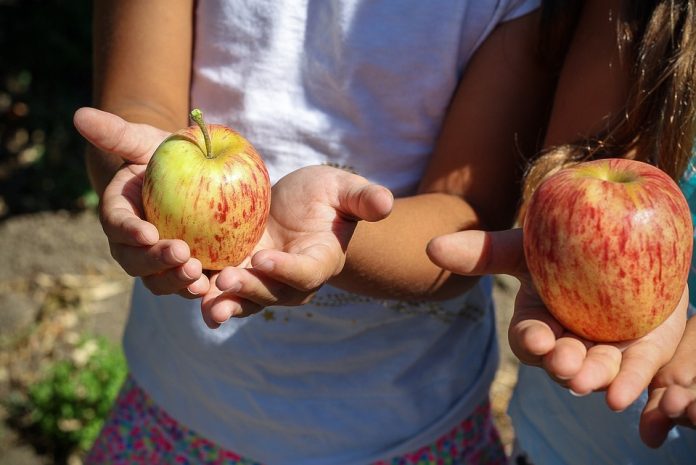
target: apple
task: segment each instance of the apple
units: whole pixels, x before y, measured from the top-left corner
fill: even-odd
[[[204,269],[219,270],[227,266],[236,266],[249,255],[262,236],[270,209],[270,180],[264,162],[250,142],[237,132],[222,125],[206,125],[199,109],[191,111],[191,118],[196,124],[171,135],[160,144],[149,161],[144,176],[142,195],[145,219],[157,227],[161,238],[183,240],[189,245],[192,256],[200,260]]]
[[[531,197],[523,223],[525,257],[534,286],[550,312],[564,327],[588,340],[599,342],[617,342],[641,337],[663,322],[675,308],[682,295],[690,266],[693,243],[693,228],[689,207],[677,184],[664,172],[649,164],[629,159],[604,159],[582,163],[559,171],[542,182]]]

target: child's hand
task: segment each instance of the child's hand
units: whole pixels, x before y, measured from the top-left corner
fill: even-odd
[[[238,267],[228,267],[212,278],[213,288],[204,298],[202,304],[204,320],[212,329],[231,317],[247,316],[271,305],[291,306],[306,303],[322,285],[342,271],[345,261],[345,252],[358,221],[377,221],[389,216],[393,203],[393,196],[386,188],[370,183],[362,177],[329,166],[313,166],[300,169],[285,176],[273,186],[270,216],[262,239],[252,253],[251,258]]]
[[[615,344],[590,342],[568,332],[547,310],[533,287],[525,262],[521,229],[500,232],[466,231],[436,238],[428,245],[428,254],[435,263],[443,268],[462,275],[511,274],[521,281],[508,334],[511,349],[523,363],[543,367],[554,380],[580,395],[607,389],[607,403],[613,410],[623,410],[633,402],[648,385],[655,374],[673,355],[684,329],[688,296],[686,292],[674,313],[661,325],[645,336],[628,343]]]
[[[664,441],[670,429],[676,425],[688,426],[696,429],[696,317],[692,317],[687,323],[686,329],[673,359],[658,372],[649,387],[649,400],[641,416],[640,429],[641,438],[649,447],[659,447]]]
[[[116,155],[124,162],[104,191],[100,205],[100,221],[108,240],[112,256],[128,274],[142,278],[145,285],[157,295],[177,293],[185,297],[193,298],[205,293],[209,288],[208,278],[202,274],[201,262],[190,257],[189,245],[179,240],[159,240],[159,234],[155,226],[143,220],[141,193],[144,172],[148,161],[159,143],[170,134],[151,126],[140,124],[131,124],[112,114],[90,108],[81,108],[74,115],[74,124],[78,131],[100,151]]]

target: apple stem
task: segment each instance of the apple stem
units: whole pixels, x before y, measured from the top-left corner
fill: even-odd
[[[199,126],[203,134],[205,145],[206,153],[206,157],[210,159],[214,158],[212,152],[211,141],[207,125],[205,124],[201,110],[197,109],[193,109],[190,114],[191,119]]]

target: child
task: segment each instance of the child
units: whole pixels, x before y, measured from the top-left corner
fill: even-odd
[[[687,411],[693,399],[694,347],[693,317],[681,339],[687,308],[687,292],[670,320],[626,349],[606,344],[585,345],[571,335],[566,334],[540,304],[524,270],[520,230],[482,236],[472,232],[436,239],[430,246],[431,257],[446,269],[468,273],[498,272],[515,274],[523,280],[510,331],[510,345],[524,363],[543,367],[555,382],[542,375],[537,368],[522,366],[509,410],[520,446],[535,465],[603,463],[620,464],[689,463],[696,454],[696,433],[680,427],[671,431],[663,448],[653,451],[640,443],[638,429],[647,445],[658,446],[675,422],[694,424]],[[528,193],[550,172],[565,164],[591,157],[628,156],[655,163],[678,180],[689,161],[694,135],[695,46],[693,42],[694,12],[693,2],[670,2],[612,3],[585,1],[559,80],[556,102],[546,138],[548,153],[535,162],[526,179]],[[651,402],[646,406],[645,388],[662,366],[651,387]],[[616,30],[620,36],[623,54],[618,53]],[[607,388],[606,397],[590,392]],[[530,311],[539,321],[530,322]],[[672,421],[668,414],[680,416]]]
[[[430,263],[424,248],[432,236],[469,228],[509,228],[519,199],[520,153],[534,153],[547,114],[553,77],[535,58],[536,0],[403,2],[262,0],[227,2],[147,1],[98,2],[95,9],[95,101],[106,113],[84,108],[75,115],[76,128],[98,148],[88,155],[88,168],[101,201],[101,219],[115,259],[137,279],[124,345],[131,375],[86,463],[250,463],[283,464],[455,463],[500,464],[506,460],[489,414],[488,393],[497,360],[490,280],[453,276]],[[145,162],[166,133],[185,127],[190,106],[203,109],[208,121],[230,125],[246,136],[265,158],[274,185],[269,222],[259,248],[242,267],[226,269],[209,278],[183,242],[161,237],[140,215],[140,188]],[[396,195],[389,218],[377,222],[391,211],[391,197],[376,182]]]

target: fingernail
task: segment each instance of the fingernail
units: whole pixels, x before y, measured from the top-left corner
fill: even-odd
[[[138,242],[143,245],[154,245],[157,241],[157,236],[153,234],[151,234],[146,231],[141,231],[136,237],[137,242]]]
[[[569,393],[574,396],[577,397],[584,397],[590,394],[591,392],[592,391],[585,393],[579,393],[571,389],[568,389]]]
[[[242,283],[238,281],[236,281],[230,286],[226,288],[221,290],[226,291],[224,292],[236,293],[240,291],[242,287]]]
[[[187,288],[191,294],[195,295],[199,295],[205,291],[207,290],[207,283],[206,285],[204,280],[199,279],[194,282],[190,284]]]
[[[168,248],[167,246],[167,250],[172,259],[177,263],[181,263],[184,261],[183,257],[180,257],[176,252],[174,247],[169,246]]]
[[[266,260],[254,266],[254,269],[265,272],[269,272],[273,270],[274,266],[274,262],[271,260]]]
[[[185,267],[182,267],[181,270],[181,272],[185,280],[189,280],[193,278],[192,277],[186,270]]]
[[[243,310],[240,305],[235,305],[232,309],[230,313],[232,313],[230,315],[231,319],[232,317],[236,318],[242,315],[243,314]]]

